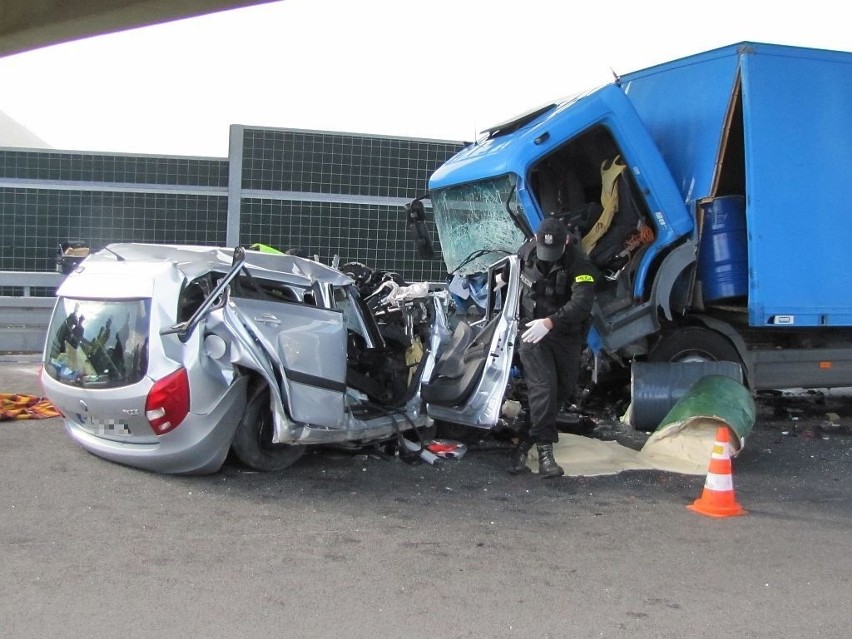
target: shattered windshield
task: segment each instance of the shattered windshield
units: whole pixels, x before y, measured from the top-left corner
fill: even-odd
[[[49,376],[66,384],[92,388],[118,387],[135,383],[142,379],[147,371],[148,351],[148,330],[150,314],[150,300],[91,300],[60,298],[48,329],[49,348],[44,369]]]
[[[508,254],[515,253],[525,239],[523,233],[515,224],[507,208],[506,201],[510,200],[512,208],[523,219],[523,214],[515,193],[514,181],[510,175],[457,186],[431,192],[431,200],[444,260],[450,273],[458,269],[457,273],[463,276],[486,271],[489,265]],[[471,255],[484,250],[483,254],[460,267]]]

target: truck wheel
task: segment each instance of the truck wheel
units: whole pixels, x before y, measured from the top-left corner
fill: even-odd
[[[720,333],[701,327],[685,327],[665,334],[648,355],[648,360],[654,362],[727,361],[732,361],[742,365],[742,361],[736,349],[730,341]]]
[[[236,432],[232,445],[232,449],[237,458],[245,465],[257,471],[269,472],[283,470],[295,463],[305,453],[305,446],[295,446],[284,444],[272,444],[272,437],[274,425],[270,404],[270,390],[266,383],[257,383],[250,392],[245,411]]]

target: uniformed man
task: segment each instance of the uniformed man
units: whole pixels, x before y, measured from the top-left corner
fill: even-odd
[[[536,444],[539,461],[539,474],[544,478],[563,476],[564,471],[554,459],[553,444],[558,441],[557,414],[561,405],[571,398],[579,376],[581,355],[588,335],[597,272],[581,248],[562,222],[555,218],[547,218],[540,225],[534,237],[523,244],[518,253],[521,263],[520,333],[522,342],[518,350],[528,388],[529,420],[521,430],[518,443],[511,453],[509,472],[515,474],[527,471],[527,456],[532,445]]]

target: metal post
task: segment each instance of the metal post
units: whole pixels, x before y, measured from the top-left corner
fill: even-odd
[[[244,127],[240,125],[231,125],[229,137],[229,165],[228,198],[226,236],[226,246],[235,247],[239,245],[240,239],[240,218],[242,183],[242,170],[244,139]]]

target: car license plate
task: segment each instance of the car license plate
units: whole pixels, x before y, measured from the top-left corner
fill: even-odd
[[[92,416],[78,414],[77,417],[82,428],[95,435],[102,436],[131,436],[131,431],[128,424],[112,418],[106,419],[93,418]]]

